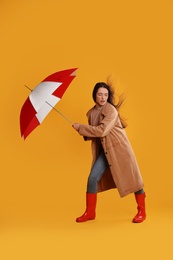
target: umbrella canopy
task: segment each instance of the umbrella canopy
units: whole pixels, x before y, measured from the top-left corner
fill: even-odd
[[[75,69],[69,69],[61,71],[55,73],[50,75],[46,78],[33,90],[31,92],[27,99],[22,107],[20,115],[20,125],[21,135],[24,139],[38,126],[42,123],[44,119],[61,98],[71,82],[75,77],[77,68],[73,68]]]

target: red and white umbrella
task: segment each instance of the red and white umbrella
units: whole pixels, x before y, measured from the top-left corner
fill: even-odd
[[[54,107],[59,101],[68,87],[71,82],[75,77],[77,68],[69,69],[57,72],[51,75],[46,78],[33,90],[31,92],[27,99],[22,107],[20,115],[20,122],[21,136],[25,139],[36,127],[40,125],[48,114],[53,108],[58,112],[65,118],[70,122],[64,115],[57,110]]]

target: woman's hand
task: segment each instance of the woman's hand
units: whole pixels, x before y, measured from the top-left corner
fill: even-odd
[[[71,125],[73,126],[72,127],[77,131],[79,131],[80,124],[76,123],[75,123]]]

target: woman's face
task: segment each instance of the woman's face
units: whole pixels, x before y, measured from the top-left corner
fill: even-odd
[[[106,103],[108,99],[108,90],[106,88],[100,87],[97,92],[96,95],[96,104],[100,106],[104,106]]]

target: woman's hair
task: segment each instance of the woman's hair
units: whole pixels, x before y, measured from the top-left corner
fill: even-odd
[[[126,129],[127,124],[124,119],[120,116],[119,112],[120,108],[124,101],[124,98],[121,94],[118,98],[118,103],[115,104],[115,99],[114,92],[111,87],[107,84],[103,82],[98,82],[95,86],[93,90],[92,96],[95,103],[96,101],[96,94],[99,88],[106,88],[108,91],[108,98],[107,102],[109,102],[111,104],[117,109],[121,123],[124,129],[125,127]]]

